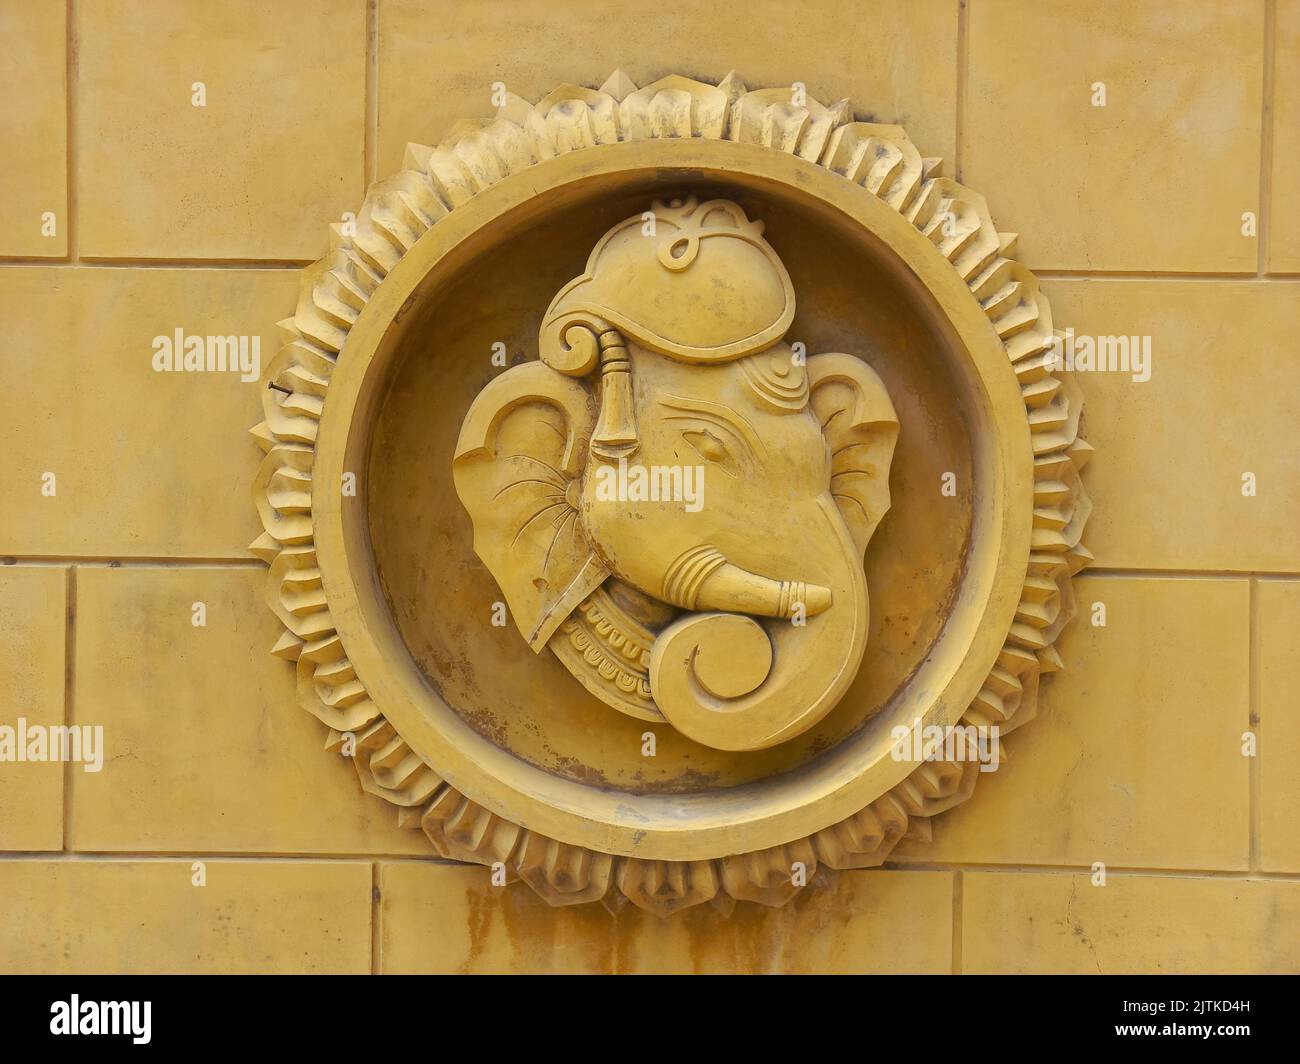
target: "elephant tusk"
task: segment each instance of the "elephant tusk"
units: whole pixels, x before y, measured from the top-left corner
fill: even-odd
[[[792,618],[802,610],[803,617],[814,616],[827,610],[832,602],[832,591],[824,586],[796,581],[779,581],[753,573],[731,563],[712,546],[700,546],[685,552],[670,567],[664,585],[664,599],[689,610],[721,611],[777,618]]]

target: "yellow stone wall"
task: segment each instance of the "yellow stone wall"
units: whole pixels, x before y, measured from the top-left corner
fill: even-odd
[[[1300,447],[1300,0],[811,0],[748,0],[740,7],[683,0],[227,0],[0,0],[0,312],[5,395],[0,434],[0,722],[103,724],[105,769],[0,763],[0,971],[657,971],[1162,972],[1300,971]],[[671,71],[717,79],[734,67],[750,86],[801,82],[823,102],[849,96],[860,116],[904,124],[921,151],[987,197],[1000,229],[1019,232],[1021,258],[1043,278],[1059,324],[1087,334],[1151,335],[1155,370],[1144,385],[1117,374],[1082,374],[1096,566],[1078,582],[1082,613],[1060,644],[1069,670],[1046,681],[1039,717],[1008,741],[1009,761],[966,804],[938,819],[932,844],[905,842],[883,870],[846,874],[777,911],[742,905],[726,920],[706,907],[671,919],[547,908],[524,887],[492,890],[483,870],[433,860],[421,834],[397,828],[390,806],[361,792],[349,764],[322,754],[323,728],[295,706],[293,671],[268,653],[280,627],[264,605],[249,487],[260,456],[245,430],[259,418],[255,387],[234,377],[152,372],[151,338],[174,331],[261,334],[265,360],[295,299],[298,269],[324,251],[326,224],[359,207],[365,183],[399,167],[405,142],[437,140],[455,120],[489,116],[492,82],[533,100],[563,81],[597,86],[617,66],[641,84]],[[207,627],[190,624],[193,602],[207,603]],[[1242,756],[1245,731],[1258,734],[1258,757]],[[1106,627],[1089,624],[1093,602],[1106,605]],[[1095,82],[1106,84],[1107,107],[1091,105]],[[206,107],[191,106],[196,81],[206,83]]]

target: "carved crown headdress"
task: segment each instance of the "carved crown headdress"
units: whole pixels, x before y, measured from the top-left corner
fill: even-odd
[[[750,220],[739,206],[727,200],[700,201],[694,196],[666,203],[655,201],[649,214],[632,216],[610,229],[593,248],[584,273],[567,284],[554,298],[543,319],[539,339],[539,356],[546,365],[569,376],[586,376],[600,366],[602,379],[601,417],[591,444],[596,453],[609,458],[625,457],[637,449],[629,380],[630,363],[623,338],[628,336],[650,351],[687,363],[725,363],[763,350],[782,339],[794,317],[795,297],[790,277],[775,251],[763,237],[763,222]]]

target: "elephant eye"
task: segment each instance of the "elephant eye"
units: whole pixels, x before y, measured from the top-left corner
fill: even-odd
[[[734,477],[739,475],[738,464],[723,440],[705,428],[697,430],[687,430],[682,433],[683,439],[703,458],[722,467],[725,472]]]

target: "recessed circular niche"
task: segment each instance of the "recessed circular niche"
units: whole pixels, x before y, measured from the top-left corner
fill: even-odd
[[[848,232],[812,208],[801,191],[772,183],[751,187],[697,173],[674,175],[619,172],[607,182],[589,182],[560,209],[547,210],[520,229],[505,218],[483,228],[480,251],[448,281],[422,294],[398,323],[366,463],[366,514],[377,577],[403,643],[434,694],[468,727],[531,765],[576,783],[645,794],[710,793],[804,769],[851,738],[870,743],[867,727],[901,692],[931,654],[959,592],[970,542],[975,500],[972,435],[981,419],[965,355],[928,293],[904,274],[902,264],[866,231]],[[607,228],[663,199],[687,193],[732,199],[758,220],[789,271],[799,302],[788,340],[802,342],[809,353],[836,351],[859,355],[881,376],[897,409],[900,431],[890,474],[892,502],[867,551],[865,567],[871,609],[866,651],[856,679],[831,714],[802,734],[769,750],[733,752],[711,749],[667,727],[658,729],[656,757],[642,756],[644,722],[616,712],[578,685],[550,651],[535,655],[513,625],[492,627],[492,608],[502,592],[474,551],[472,525],[452,486],[452,460],[462,420],[478,392],[502,370],[490,362],[495,343],[504,343],[511,365],[535,358],[541,317],[557,291],[581,272],[591,249]],[[956,497],[939,493],[945,472],[954,474]]]

